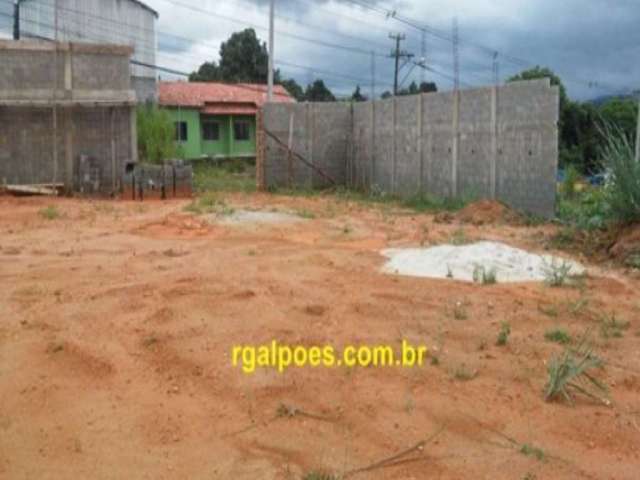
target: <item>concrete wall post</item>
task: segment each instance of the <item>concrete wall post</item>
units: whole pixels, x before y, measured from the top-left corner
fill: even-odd
[[[497,86],[493,86],[491,90],[491,148],[490,171],[490,194],[492,199],[496,198],[497,173],[498,141],[498,121],[497,117],[498,107],[498,90]]]
[[[459,119],[460,113],[460,90],[455,90],[453,94],[453,119],[452,132],[453,136],[452,141],[451,178],[451,196],[454,197],[458,195],[457,188],[458,180],[457,176],[458,170],[459,148],[460,136],[460,123]]]
[[[417,117],[417,136],[418,142],[417,149],[417,153],[419,160],[419,191],[421,194],[424,190],[424,150],[423,146],[424,142],[423,133],[423,122],[424,94],[419,94],[418,97],[419,101]]]
[[[394,96],[392,102],[392,172],[391,187],[392,193],[396,193],[397,181],[397,98],[398,97]]]

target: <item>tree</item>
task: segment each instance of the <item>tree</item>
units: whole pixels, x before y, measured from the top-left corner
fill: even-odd
[[[381,96],[382,99],[387,99],[393,97],[393,95],[390,91],[386,91],[382,93]]]
[[[305,100],[312,102],[331,102],[336,101],[336,99],[332,92],[327,88],[323,80],[318,79],[312,84],[307,86],[305,94]]]
[[[421,93],[434,93],[438,91],[438,90],[437,86],[435,82],[422,82],[419,88]]]
[[[537,66],[509,78],[507,82],[550,78],[551,85],[559,87],[560,104],[559,119],[559,157],[561,166],[574,165],[585,174],[589,170],[588,165],[595,163],[594,153],[591,148],[585,149],[586,145],[583,141],[585,136],[585,131],[595,126],[590,120],[592,112],[587,108],[582,108],[581,104],[569,100],[562,80],[549,68]],[[590,132],[586,136],[591,137]]]
[[[220,64],[221,80],[234,83],[266,83],[268,75],[268,53],[266,43],[260,43],[254,29],[249,28],[239,32],[233,33],[227,42],[223,42],[220,48]]]
[[[633,142],[636,134],[638,114],[638,102],[632,98],[627,98],[612,98],[602,105],[599,110],[603,120],[608,123],[616,126]]]
[[[549,78],[552,86],[558,86],[560,91],[560,99],[561,111],[568,98],[565,87],[559,76],[557,76],[551,69],[544,67],[537,66],[524,71],[508,79],[507,82],[511,82],[525,80],[531,80],[545,78]]]
[[[197,72],[190,73],[189,80],[191,82],[211,82],[220,81],[221,77],[220,70],[215,61],[203,63],[199,68]]]
[[[214,61],[204,63],[198,70],[190,75],[190,81],[221,81],[231,83],[266,83],[268,75],[268,55],[266,43],[261,43],[257,37],[255,30],[249,28],[239,32],[233,33],[227,41],[222,43],[220,50],[220,61],[217,65]]]
[[[288,92],[292,96],[298,101],[301,102],[305,100],[305,93],[302,87],[293,79],[287,79],[279,82]]]
[[[367,97],[363,95],[362,95],[360,86],[358,85],[355,90],[351,97],[351,100],[355,102],[362,102],[367,101]]]

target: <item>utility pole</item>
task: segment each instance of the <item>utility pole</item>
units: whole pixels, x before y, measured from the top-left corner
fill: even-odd
[[[13,35],[13,39],[15,40],[19,40],[20,38],[20,4],[19,0],[15,0],[14,5],[14,16]]]
[[[636,162],[640,163],[640,89],[638,92],[638,126],[636,132]]]
[[[500,82],[499,63],[498,58],[499,54],[497,51],[493,53],[493,69],[492,67],[493,75],[493,80],[494,86],[499,86]]]
[[[411,59],[414,55],[400,49],[400,42],[407,38],[404,34],[389,34],[389,38],[396,42],[395,50],[391,53],[390,57],[395,59],[394,91],[394,96],[398,95],[398,79],[399,73],[402,67],[400,65],[400,59],[402,58]]]
[[[275,0],[270,0],[270,7],[269,30],[269,41],[268,82],[268,103],[273,101],[274,68],[274,45],[275,41],[274,28],[275,6]]]
[[[374,99],[375,101],[376,91],[376,55],[375,51],[371,51],[371,91],[370,93],[372,102]]]
[[[426,33],[427,33],[425,29],[422,29],[421,34],[421,57],[420,61],[426,64],[426,58],[427,54],[426,51],[427,47],[426,42],[427,42],[426,37]],[[426,80],[426,69],[422,67],[421,72],[421,84],[425,82]]]
[[[454,91],[458,91],[460,83],[459,81],[460,77],[459,64],[459,36],[458,21],[457,17],[454,17],[452,26],[453,46],[453,51],[454,85]]]

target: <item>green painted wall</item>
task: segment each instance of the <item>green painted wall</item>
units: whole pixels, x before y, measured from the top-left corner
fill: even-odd
[[[187,122],[187,140],[179,143],[186,158],[191,159],[200,158],[204,156],[218,158],[250,157],[256,154],[256,124],[254,116],[211,115],[201,115],[199,111],[194,109],[167,108],[174,122]],[[202,122],[210,122],[218,122],[219,128],[219,141],[208,141],[203,139],[202,130]],[[241,141],[235,139],[234,124],[237,121],[249,123],[249,140]]]
[[[200,115],[198,110],[180,109],[171,109],[169,110],[174,122],[187,122],[187,142],[178,142],[186,158],[196,158],[201,156],[201,140]]]

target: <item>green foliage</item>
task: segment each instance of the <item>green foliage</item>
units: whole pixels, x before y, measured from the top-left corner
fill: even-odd
[[[497,283],[497,272],[495,268],[488,268],[482,265],[475,265],[473,273],[473,280],[475,283],[479,283],[483,285],[492,285]]]
[[[501,328],[498,335],[496,342],[497,347],[498,346],[505,346],[511,333],[511,328],[509,323],[507,322],[502,322],[501,324]]]
[[[566,170],[565,175],[565,179],[562,186],[562,192],[566,198],[572,199],[577,193],[577,185],[580,179],[580,173],[574,165],[569,165]]]
[[[605,314],[601,317],[600,324],[600,332],[602,337],[606,339],[615,338],[621,338],[624,336],[624,332],[630,328],[630,323],[627,321],[618,319],[615,314],[611,314],[610,316]]]
[[[571,197],[561,195],[558,202],[557,213],[558,218],[565,224],[572,225],[582,230],[598,230],[606,228],[608,222],[612,216],[610,203],[609,188],[589,188],[583,191],[576,193]]]
[[[318,79],[314,81],[311,85],[308,85],[305,94],[305,100],[311,102],[332,102],[337,101],[335,97],[328,87],[325,84],[323,80]]]
[[[283,87],[287,90],[287,92],[299,102],[305,101],[305,93],[303,88],[293,79],[287,79],[280,82]]]
[[[545,277],[545,283],[552,287],[559,287],[565,285],[571,271],[572,265],[564,260],[561,262],[554,258],[553,257],[550,264],[544,263],[543,269]]]
[[[175,141],[175,127],[167,111],[160,109],[152,105],[138,106],[137,113],[138,153],[141,160],[145,162],[157,164],[181,156]]]
[[[603,162],[611,175],[610,184],[608,190],[612,217],[619,221],[629,223],[640,221],[640,162],[636,162],[634,146],[622,129],[607,123],[602,131],[605,138],[605,144],[603,148]]]
[[[355,90],[350,99],[354,102],[362,102],[367,101],[367,97],[362,94],[360,86],[358,85]]]
[[[214,214],[222,216],[231,215],[234,213],[234,209],[228,205],[224,199],[220,199],[214,193],[207,193],[202,196],[197,198],[183,209],[186,211],[197,215],[208,214]]]
[[[523,444],[520,449],[520,451],[523,455],[535,457],[538,461],[545,461],[545,452],[540,448],[530,444]]]
[[[220,51],[220,64],[218,65],[214,62],[205,62],[198,71],[191,74],[189,79],[193,82],[201,82],[220,81],[232,83],[257,83],[266,84],[268,75],[268,54],[266,44],[260,42],[254,29],[248,28],[242,31],[233,33],[229,39],[221,44]]]
[[[438,91],[437,86],[434,82],[422,82],[419,86],[414,80],[408,88],[402,89],[398,91],[398,96],[416,95],[417,94],[424,93],[437,92]]]
[[[196,191],[201,192],[230,191],[251,192],[256,191],[255,167],[252,161],[241,159],[231,159],[220,162],[199,161],[193,162],[194,178],[194,186]]]
[[[221,74],[218,66],[215,61],[210,62],[206,62],[201,65],[197,71],[190,74],[189,79],[190,82],[213,82],[222,81]]]
[[[573,394],[578,393],[599,401],[608,402],[602,395],[607,393],[607,387],[592,374],[591,370],[602,367],[603,361],[593,353],[585,335],[576,349],[567,348],[560,356],[552,358],[548,365],[548,380],[545,389],[545,401],[551,401],[561,398],[574,405]]]
[[[571,337],[567,331],[563,329],[557,328],[559,329],[548,330],[545,332],[544,337],[546,340],[564,345],[571,343]]]
[[[39,213],[41,217],[47,220],[54,220],[60,217],[60,213],[57,208],[56,206],[47,206],[47,207],[40,210]]]
[[[303,476],[303,480],[338,480],[339,477],[330,474],[317,472],[313,471],[315,472],[310,472],[306,474]]]

